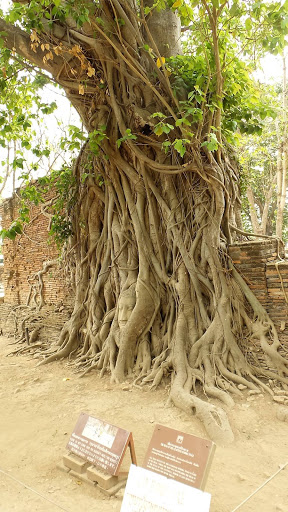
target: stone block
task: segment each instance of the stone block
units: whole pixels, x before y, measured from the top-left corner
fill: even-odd
[[[84,460],[80,457],[76,455],[71,453],[71,454],[63,456],[63,464],[68,468],[78,473],[79,474],[81,474],[85,472],[90,463]]]
[[[56,465],[57,469],[58,469],[63,472],[65,473],[69,473],[70,472],[70,468],[66,467],[68,466],[63,466],[65,465],[61,462]]]
[[[118,477],[114,476],[111,475],[102,471],[94,466],[90,466],[87,470],[87,476],[91,481],[96,482],[97,482],[99,486],[103,489],[107,490],[111,488],[117,484],[118,482]]]
[[[77,479],[77,480],[87,484],[93,487],[96,487],[97,483],[87,478],[86,473],[82,474],[79,473],[75,471],[71,470],[70,469],[69,475],[70,475]]]
[[[121,489],[126,486],[127,479],[123,479],[125,480],[120,480],[117,484],[112,487],[108,489],[106,489],[98,485],[97,489],[98,489],[105,495],[109,497],[113,496]]]

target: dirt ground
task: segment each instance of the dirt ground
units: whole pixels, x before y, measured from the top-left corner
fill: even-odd
[[[198,420],[170,406],[166,406],[168,391],[163,388],[155,392],[124,386],[111,385],[108,377],[99,380],[95,372],[81,379],[67,362],[56,362],[46,366],[36,367],[37,361],[30,356],[6,357],[11,350],[11,339],[0,337],[0,512],[56,512],[60,510],[75,512],[86,510],[101,512],[120,511],[123,493],[111,498],[104,497],[100,491],[60,471],[57,466],[66,451],[66,445],[81,411],[133,432],[138,464],[141,465],[156,422],[204,438],[206,433]],[[212,494],[211,512],[231,512],[288,461],[288,424],[277,419],[276,414],[279,407],[269,396],[250,397],[245,390],[242,399],[238,399],[230,415],[235,434],[235,442],[227,447],[217,447],[205,491]],[[237,509],[241,512],[288,512],[288,465],[244,505]]]

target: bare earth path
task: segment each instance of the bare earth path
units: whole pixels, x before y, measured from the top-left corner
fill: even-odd
[[[199,422],[173,407],[166,407],[168,392],[163,388],[154,392],[110,384],[108,376],[100,381],[93,373],[81,380],[66,362],[58,362],[39,368],[35,367],[35,359],[24,357],[5,357],[11,350],[9,339],[2,337],[0,341],[0,471],[0,512],[56,512],[62,509],[68,512],[93,511],[99,512],[120,511],[122,497],[106,498],[97,490],[59,471],[56,466],[65,452],[65,446],[79,416],[82,411],[133,432],[138,464],[142,462],[156,422],[205,438],[205,433]],[[230,512],[284,464],[288,461],[288,423],[280,422],[276,416],[277,406],[270,397],[256,397],[251,400],[245,391],[242,399],[238,401],[233,411],[231,420],[236,436],[235,443],[225,448],[217,447],[206,490],[212,494],[211,512]],[[288,466],[241,508],[239,512],[288,512]],[[44,496],[47,500],[24,487],[9,476],[17,479]]]

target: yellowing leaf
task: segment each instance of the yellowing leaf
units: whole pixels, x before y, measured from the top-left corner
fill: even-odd
[[[62,51],[63,50],[61,46],[55,46],[54,49],[55,54],[58,56]]]
[[[76,57],[80,60],[80,65],[82,70],[87,70],[87,63],[85,58],[84,55],[80,55]]]
[[[31,42],[38,42],[39,44],[40,40],[35,30],[34,29],[30,35],[30,38]]]
[[[47,53],[45,57],[46,57],[46,61],[51,60],[53,60],[53,55],[51,51]]]
[[[48,43],[44,44],[42,42],[41,46],[41,50],[44,51],[45,50],[49,50],[50,49],[50,45]]]
[[[87,74],[89,78],[90,77],[95,76],[95,69],[89,65],[88,68]]]
[[[76,45],[72,47],[71,52],[72,54],[76,56],[80,53],[82,53],[81,49],[79,45]]]
[[[163,128],[160,124],[158,125],[154,128],[154,133],[158,136],[160,136],[163,132]]]
[[[160,57],[162,58],[158,58],[156,64],[158,68],[160,68],[164,65],[162,64],[165,64],[165,57]]]
[[[175,9],[181,6],[183,2],[183,0],[176,0],[172,6],[172,8],[176,8]]]
[[[79,85],[79,93],[80,95],[84,95],[84,85],[80,84]]]
[[[31,43],[31,49],[34,50],[32,51],[36,53],[37,47],[40,45],[37,43]],[[16,49],[14,53],[13,52],[12,50],[12,55],[15,55],[16,53]]]

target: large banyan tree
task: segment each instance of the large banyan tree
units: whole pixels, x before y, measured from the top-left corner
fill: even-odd
[[[84,373],[94,369],[109,373],[116,383],[130,378],[138,386],[146,384],[155,389],[163,380],[171,382],[170,399],[178,407],[199,417],[204,423],[208,433],[215,441],[224,442],[234,439],[226,413],[233,405],[233,395],[240,395],[239,384],[253,390],[259,387],[271,391],[264,378],[276,378],[285,385],[288,381],[288,362],[279,352],[280,345],[276,330],[265,311],[234,267],[226,250],[241,228],[237,162],[231,148],[232,132],[244,127],[259,126],[259,108],[245,66],[238,58],[245,35],[247,49],[265,33],[265,44],[276,47],[284,42],[279,28],[286,11],[279,4],[212,0],[191,1],[177,0],[54,0],[33,0],[28,4],[14,4],[13,17],[0,20],[0,28],[4,45],[31,67],[38,67],[64,88],[67,96],[80,115],[88,135],[73,168],[73,199],[66,214],[71,226],[71,234],[66,245],[66,258],[75,292],[75,303],[72,316],[62,330],[57,350],[45,356],[44,363],[72,355]],[[261,360],[248,355],[251,338],[257,341],[270,361],[270,371],[261,367]],[[259,18],[258,33],[254,26]]]

